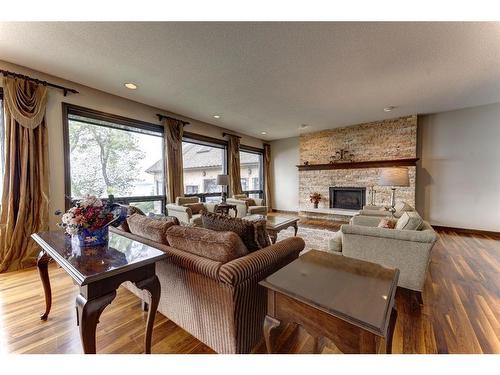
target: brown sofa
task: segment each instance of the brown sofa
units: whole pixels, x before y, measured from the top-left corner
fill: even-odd
[[[289,238],[272,245],[225,262],[209,259],[211,251],[203,252],[203,256],[191,253],[192,248],[181,250],[162,243],[152,241],[132,233],[113,228],[112,231],[162,250],[169,255],[167,259],[157,263],[156,270],[161,286],[161,295],[158,311],[194,336],[219,353],[249,353],[260,340],[267,304],[266,292],[263,287],[259,286],[258,282],[297,258],[304,247],[304,241],[298,237]],[[215,233],[221,233],[202,228],[192,228],[176,226],[168,229],[167,233],[186,231],[207,231]],[[131,283],[124,283],[125,287],[141,298],[144,294]]]

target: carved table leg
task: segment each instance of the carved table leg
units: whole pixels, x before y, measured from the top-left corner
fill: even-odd
[[[276,231],[268,230],[268,234],[271,240],[271,243],[274,244],[276,243],[277,239],[277,237],[278,233]]]
[[[294,228],[294,236],[297,236],[298,228],[298,226],[296,222],[295,222],[293,226]]]
[[[87,301],[81,294],[77,296],[76,301],[80,333],[83,349],[85,354],[96,354],[96,327],[100,316],[105,307],[112,302],[116,295],[116,291],[107,294]]]
[[[146,290],[150,297],[150,302],[148,308],[148,314],[145,337],[144,345],[146,354],[151,354],[151,347],[152,333],[154,322],[155,316],[159,302],[161,289],[160,284],[156,275],[155,275],[147,279],[137,282],[136,285],[139,289]]]
[[[38,271],[41,279],[44,291],[45,299],[45,311],[40,317],[41,320],[47,320],[51,307],[52,297],[51,293],[51,289],[48,271],[48,263],[51,257],[43,250],[41,250],[38,257],[37,264]]]
[[[273,344],[272,331],[280,326],[281,322],[278,320],[268,315],[266,315],[264,322],[263,330],[264,332],[264,336],[267,352],[270,354],[274,352]]]

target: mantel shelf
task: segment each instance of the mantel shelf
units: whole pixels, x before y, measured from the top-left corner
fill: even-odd
[[[407,166],[415,166],[417,161],[420,159],[416,158],[412,158],[410,159],[382,160],[369,161],[347,162],[338,162],[326,164],[317,164],[301,165],[297,165],[299,171],[316,170],[346,169],[380,168],[394,167]]]

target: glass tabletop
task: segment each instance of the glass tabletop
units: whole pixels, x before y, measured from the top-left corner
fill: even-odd
[[[266,220],[266,228],[273,229],[279,227],[286,224],[290,224],[294,222],[297,222],[301,219],[298,217],[289,216],[263,215],[255,214],[253,215],[249,215],[243,218],[243,219],[251,221]]]
[[[81,285],[115,274],[133,269],[154,262],[167,256],[163,251],[126,237],[119,234],[110,232],[108,245],[103,246],[85,247],[81,247],[72,243],[71,237],[60,231],[51,231],[34,234],[32,237],[55,261],[68,271],[73,278]]]

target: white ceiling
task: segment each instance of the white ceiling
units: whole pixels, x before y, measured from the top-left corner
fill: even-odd
[[[21,65],[140,102],[264,139],[275,139],[299,135],[299,124],[308,123],[311,131],[418,113],[431,113],[496,102],[500,102],[500,23],[293,23],[289,22],[257,23],[219,22],[187,23],[64,23],[13,23],[1,22],[0,27],[0,59]],[[132,91],[123,87],[123,82],[136,82],[140,89]],[[388,114],[382,109],[390,104],[398,107]],[[219,120],[213,118],[214,113],[223,115]]]

